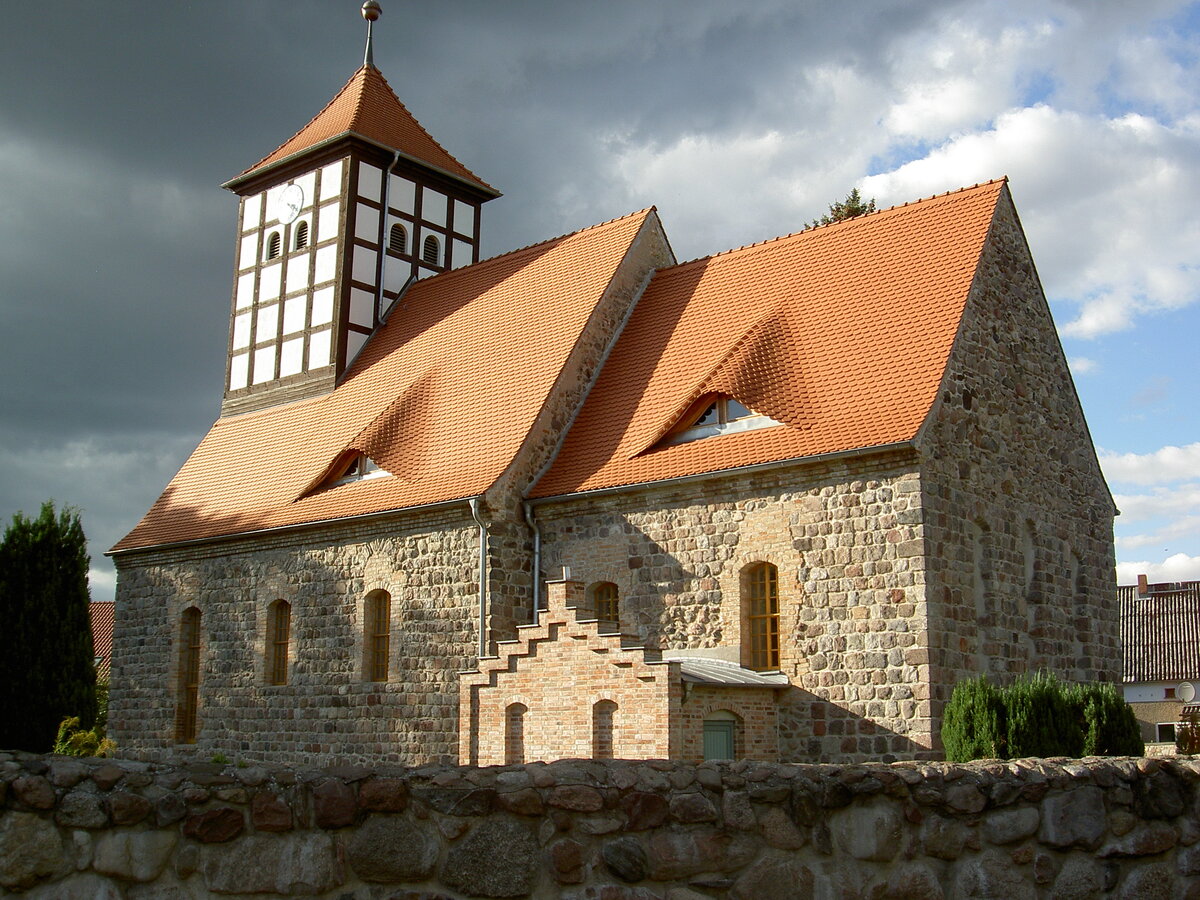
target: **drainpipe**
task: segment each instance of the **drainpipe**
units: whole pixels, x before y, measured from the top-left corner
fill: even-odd
[[[533,533],[532,588],[532,614],[531,623],[535,625],[539,623],[540,611],[540,571],[541,539],[540,530],[535,520],[532,505],[526,501],[523,505],[525,519]]]
[[[487,527],[479,512],[479,505],[480,497],[473,497],[468,500],[472,516],[479,527],[479,638],[478,655],[480,659],[484,658],[487,654],[488,647],[486,622],[487,574],[487,558],[488,540]]]

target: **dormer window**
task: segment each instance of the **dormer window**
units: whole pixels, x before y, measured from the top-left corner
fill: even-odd
[[[440,265],[440,246],[436,237],[431,235],[424,238],[422,250],[422,261],[432,265]]]
[[[369,478],[385,476],[389,474],[364,454],[357,454],[349,462],[339,475],[333,479],[333,484],[337,485],[360,481]]]
[[[279,257],[281,253],[281,236],[279,232],[273,232],[268,239],[266,251],[266,259],[271,260]]]
[[[309,239],[309,227],[307,221],[300,221],[296,226],[294,242],[294,250],[302,250],[308,247]]]
[[[702,409],[692,423],[669,439],[669,443],[682,443],[713,436],[763,428],[783,424],[776,420],[758,413],[731,397],[713,397]]]
[[[400,254],[407,254],[407,232],[403,225],[399,224],[393,224],[390,229],[388,247],[389,251]]]

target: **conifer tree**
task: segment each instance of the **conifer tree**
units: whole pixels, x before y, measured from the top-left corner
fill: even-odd
[[[832,224],[877,211],[875,198],[863,202],[858,188],[854,188],[849,193],[844,201],[832,203],[829,207],[829,212],[811,222],[811,227]]]
[[[53,503],[46,502],[35,520],[16,513],[0,541],[0,748],[45,752],[52,748],[59,723],[65,716],[78,716],[86,728],[91,726],[96,714],[94,659],[90,626],[87,546],[78,513],[68,509],[56,514]]]

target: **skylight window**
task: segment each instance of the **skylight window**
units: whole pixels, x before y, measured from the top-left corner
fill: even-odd
[[[735,399],[728,397],[713,397],[689,426],[678,432],[670,439],[670,443],[683,443],[713,436],[757,429],[783,424],[776,420],[756,412]]]

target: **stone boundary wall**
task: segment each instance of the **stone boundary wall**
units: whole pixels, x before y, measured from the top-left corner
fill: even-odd
[[[459,900],[470,897],[565,898],[569,900],[773,900],[785,898],[1200,898],[1200,758],[820,765],[569,760],[498,768],[430,767],[392,770],[267,768],[256,765],[173,765],[0,753],[0,897],[177,900],[225,895],[262,897],[311,896],[341,900]]]

